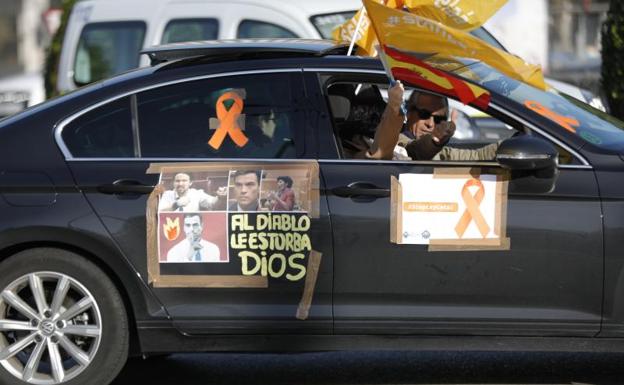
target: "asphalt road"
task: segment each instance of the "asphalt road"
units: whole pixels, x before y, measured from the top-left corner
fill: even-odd
[[[138,358],[130,359],[114,385],[144,384],[156,385],[243,384],[257,385],[282,384],[602,384],[624,384],[624,354],[572,353],[444,352],[399,352],[378,351],[374,352],[341,352],[278,354],[179,354],[163,357],[156,357],[145,360]]]

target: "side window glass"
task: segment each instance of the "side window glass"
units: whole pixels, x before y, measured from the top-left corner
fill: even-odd
[[[302,119],[296,109],[291,80],[294,74],[280,73],[215,78],[181,83],[143,92],[137,95],[138,105],[138,117],[142,157],[187,158],[296,158],[297,130],[303,129]]]
[[[125,158],[134,157],[134,148],[131,121],[130,99],[126,97],[106,104],[82,115],[63,128],[62,138],[73,157],[79,157],[92,158],[96,157],[109,158]]]
[[[81,32],[77,48],[74,65],[74,81],[79,86],[100,80],[138,66],[140,57],[139,52],[143,44],[146,26],[144,22],[112,22],[110,23],[94,23],[86,25]]]
[[[283,27],[270,23],[253,20],[243,20],[238,27],[237,36],[239,38],[296,38],[300,36]]]
[[[207,19],[178,19],[169,21],[164,31],[161,43],[163,44],[199,40],[212,40],[217,39],[219,26],[217,20],[212,18]]]
[[[456,127],[455,133],[449,142],[450,145],[469,147],[473,144],[480,145],[502,141],[514,135],[518,131],[511,126],[479,110],[451,99],[448,99],[450,120],[454,122]]]

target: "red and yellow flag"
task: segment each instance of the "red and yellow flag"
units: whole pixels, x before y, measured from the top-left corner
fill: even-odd
[[[420,16],[390,8],[377,3],[373,0],[362,0],[365,6],[373,28],[381,45],[407,52],[435,55],[441,57],[452,59],[472,59],[481,61],[500,71],[510,77],[541,89],[546,89],[541,70],[539,66],[529,64],[515,56],[493,47],[468,33],[457,29],[448,27],[438,22]]]
[[[482,109],[486,109],[491,99],[490,93],[486,90],[480,87],[435,68],[423,61],[413,56],[392,48],[384,46],[384,51],[386,55],[386,62],[395,79],[401,80],[411,84],[437,92],[444,95],[459,99],[463,104],[471,104]]]

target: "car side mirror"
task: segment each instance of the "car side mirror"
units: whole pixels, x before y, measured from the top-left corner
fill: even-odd
[[[534,170],[553,169],[557,167],[558,163],[558,153],[555,147],[551,144],[543,139],[528,135],[519,135],[503,141],[499,146],[496,155],[496,160],[502,167],[513,170]]]

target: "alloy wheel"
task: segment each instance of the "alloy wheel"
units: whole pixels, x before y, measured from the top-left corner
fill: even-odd
[[[96,300],[86,288],[76,279],[61,273],[44,271],[27,274],[12,282],[0,292],[0,364],[12,375],[25,382],[33,384],[57,384],[69,381],[77,376],[87,368],[95,356],[99,347],[102,333],[102,318]]]

